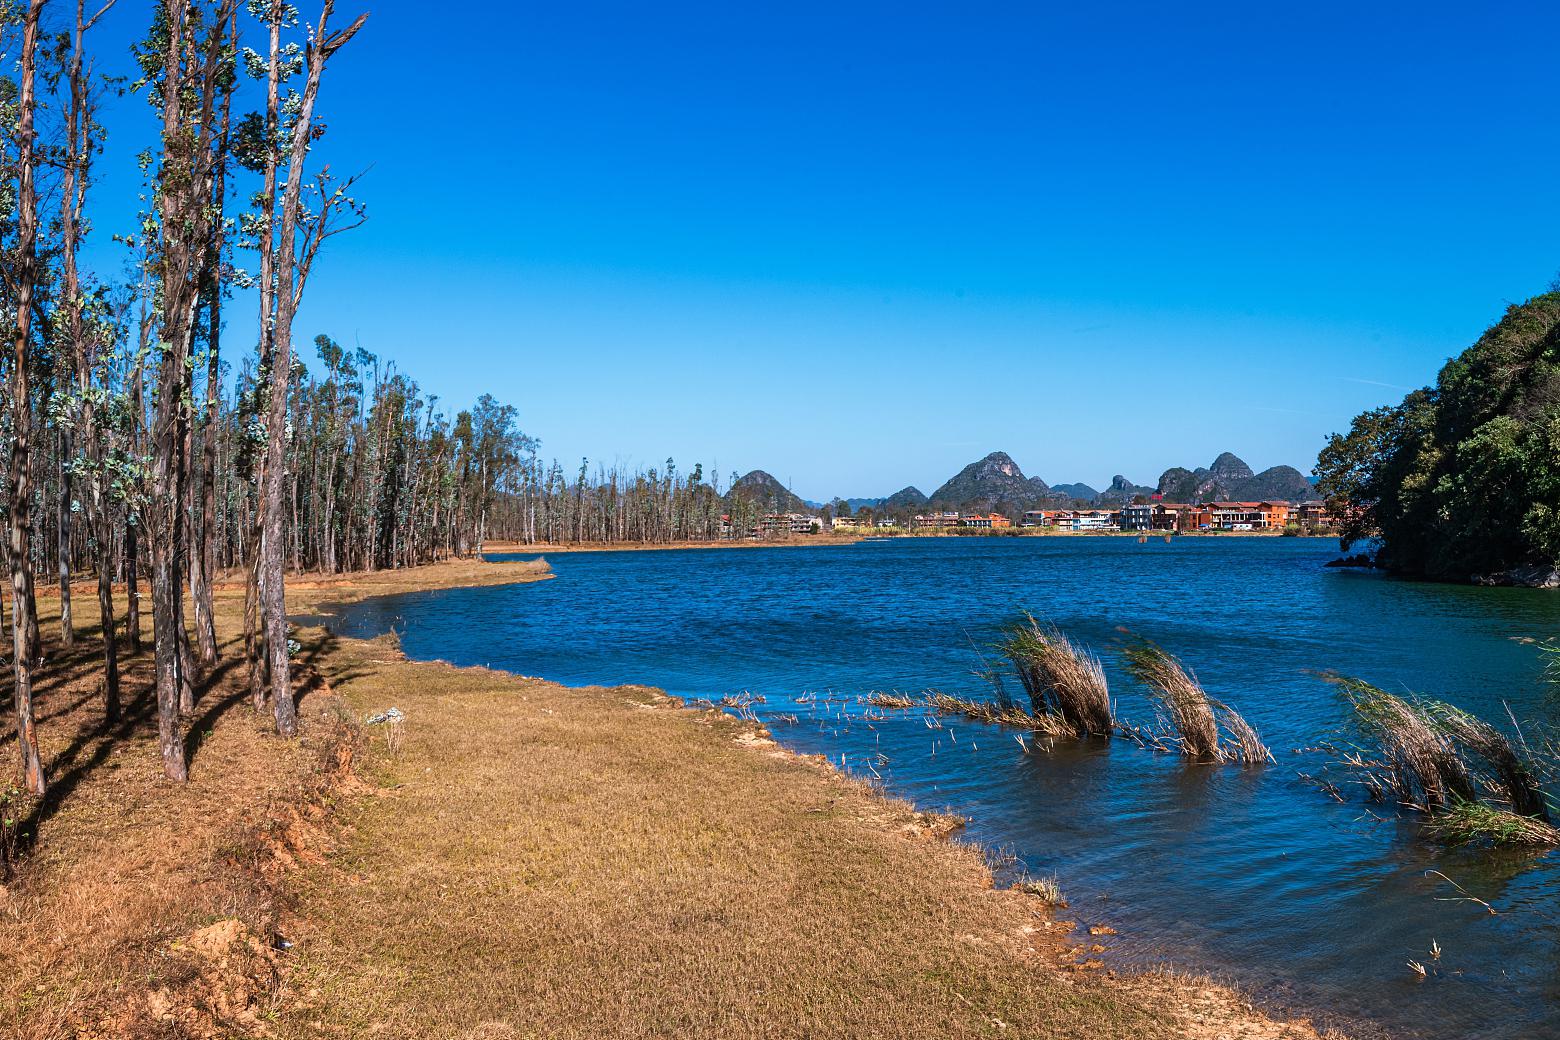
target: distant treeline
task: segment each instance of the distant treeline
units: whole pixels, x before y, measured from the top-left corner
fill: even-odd
[[[774,507],[753,496],[721,492],[718,479],[707,479],[702,463],[684,474],[669,457],[664,466],[630,471],[621,467],[592,466],[586,459],[571,473],[555,460],[546,464],[537,457],[535,442],[525,438],[518,464],[504,473],[489,511],[485,532],[489,537],[531,544],[575,542],[622,543],[668,543],[682,541],[710,541],[752,529]]]

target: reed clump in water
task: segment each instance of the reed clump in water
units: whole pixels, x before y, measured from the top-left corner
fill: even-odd
[[[1222,760],[1217,721],[1210,699],[1195,678],[1171,655],[1156,644],[1144,639],[1135,639],[1123,649],[1129,671],[1149,688],[1169,718],[1183,754],[1193,758]]]
[[[1510,805],[1513,813],[1548,824],[1550,819],[1549,808],[1535,768],[1521,749],[1503,732],[1491,724],[1450,704],[1430,702],[1423,707],[1429,717],[1463,749],[1483,762],[1490,775],[1484,779],[1485,785]]]
[[[1233,708],[1209,696],[1195,676],[1175,657],[1150,640],[1135,638],[1123,650],[1129,671],[1149,688],[1166,715],[1174,734],[1173,740],[1182,754],[1200,760],[1220,762],[1228,761],[1254,765],[1273,761],[1273,756],[1254,727]],[[1220,723],[1229,735],[1228,741],[1221,740]]]
[[[1257,765],[1275,761],[1270,749],[1263,743],[1257,730],[1234,709],[1220,702],[1214,702],[1221,720],[1231,739],[1225,754],[1231,759],[1247,765]]]
[[[1416,702],[1392,695],[1358,679],[1330,676],[1343,690],[1362,729],[1379,740],[1382,762],[1350,761],[1353,766],[1367,770],[1371,787],[1429,815],[1424,829],[1431,838],[1451,844],[1482,842],[1502,846],[1560,846],[1560,830],[1553,826],[1539,771],[1520,736],[1516,742],[1492,724],[1452,705],[1433,701]]]
[[[1111,735],[1116,727],[1105,673],[1096,655],[1080,644],[1073,641],[1053,625],[1041,623],[1028,614],[1023,621],[1009,626],[995,648],[1013,667],[1030,702],[1030,715],[1044,720],[1054,735],[1077,738]]]
[[[1044,877],[1040,878],[1026,878],[1014,884],[1014,889],[1037,898],[1047,905],[1064,908],[1068,905],[1058,881],[1055,877]]]
[[[1469,770],[1449,734],[1421,707],[1356,678],[1335,675],[1328,677],[1342,692],[1360,729],[1378,744],[1381,755],[1380,763],[1355,762],[1367,772],[1367,783],[1375,793],[1432,814],[1460,802],[1473,802],[1477,800]]]

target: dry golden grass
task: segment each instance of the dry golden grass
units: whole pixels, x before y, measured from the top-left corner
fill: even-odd
[[[93,735],[92,639],[80,641],[76,666],[44,694],[43,738],[60,801],[40,827],[36,849],[0,902],[0,1033],[33,1039],[79,1036],[460,1037],[1314,1037],[1306,1027],[1274,1025],[1219,988],[1165,977],[1119,978],[1081,963],[1092,959],[1036,897],[996,889],[977,850],[943,840],[953,823],[886,799],[818,763],[784,753],[758,728],[715,711],[693,712],[647,688],[576,689],[479,670],[406,662],[388,641],[340,641],[316,627],[298,633],[313,691],[303,699],[304,739],[282,743],[249,713],[236,667],[205,697],[188,788],[160,780],[141,660],[126,695],[133,713],[125,735]],[[537,579],[545,573],[526,565],[455,564],[409,572],[293,585],[291,608],[403,589]],[[394,706],[407,713],[397,755],[387,754],[383,727],[370,727],[365,751],[341,720]],[[218,598],[223,634],[230,636],[240,597],[230,590]]]
[[[299,668],[301,740],[279,741],[249,709],[236,637],[242,589],[225,589],[216,597],[223,656],[189,723],[190,783],[178,788],[164,780],[157,748],[149,627],[143,654],[131,656],[122,642],[124,721],[104,731],[99,697],[100,647],[95,589],[76,588],[77,645],[67,653],[58,645],[58,592],[39,588],[47,660],[37,687],[38,732],[51,790],[43,802],[23,805],[24,856],[0,894],[0,1035],[27,1038],[216,1035],[255,1028],[274,1010],[277,971],[269,940],[286,931],[287,875],[331,850],[328,809],[353,745],[340,717],[340,701],[315,682],[315,660],[330,649],[318,635],[306,644]],[[387,585],[388,574],[360,575],[351,587],[300,579],[295,604],[410,588],[532,579],[545,572],[528,564],[454,564],[400,573],[400,585]],[[15,741],[8,667],[0,681],[0,776],[15,772]],[[237,947],[210,958],[198,955],[203,944],[184,941],[209,926],[229,920],[243,926]],[[116,596],[123,636],[123,592]],[[244,951],[256,936],[262,949]]]

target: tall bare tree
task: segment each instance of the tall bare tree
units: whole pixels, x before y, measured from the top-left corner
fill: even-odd
[[[31,571],[31,449],[32,415],[30,374],[33,307],[38,271],[37,246],[39,218],[35,176],[37,160],[35,135],[36,89],[39,26],[45,0],[30,0],[25,16],[20,63],[19,119],[17,129],[18,168],[17,203],[17,243],[10,288],[16,302],[11,379],[12,442],[9,476],[10,484],[8,555],[12,581],[14,697],[18,745],[24,782],[30,791],[42,795],[45,790],[45,779],[39,751],[32,703],[36,648],[32,644],[31,630],[36,624],[36,609],[29,578]]]
[[[60,211],[61,296],[75,387],[77,424],[87,437],[87,451],[93,471],[88,513],[97,547],[98,598],[102,622],[104,665],[103,689],[105,716],[112,721],[119,715],[119,681],[112,587],[112,519],[103,489],[105,459],[93,389],[94,344],[98,338],[89,330],[78,256],[94,141],[94,101],[90,91],[90,73],[84,61],[84,35],[117,1],[109,0],[88,19],[84,0],[76,0],[70,52],[66,68],[65,138],[63,148]],[[67,647],[73,640],[70,594],[71,529],[73,514],[71,428],[67,422],[61,428],[58,526],[62,640]]]
[[[287,736],[296,734],[297,718],[291,683],[286,632],[284,557],[284,498],[288,400],[292,363],[292,326],[316,251],[327,235],[331,206],[348,198],[344,194],[328,196],[321,192],[320,207],[306,227],[302,220],[304,173],[309,147],[318,132],[312,120],[321,78],[328,60],[357,33],[369,16],[362,14],[346,28],[332,33],[329,28],[335,0],[326,0],[305,51],[305,84],[296,111],[280,204],[280,217],[269,243],[275,248],[273,301],[275,317],[269,317],[271,349],[266,458],[263,471],[263,495],[259,582],[270,674],[272,704],[277,732]],[[267,144],[266,185],[275,187],[279,154]],[[279,75],[279,56],[273,35],[269,81],[273,87]],[[279,24],[283,5],[272,3],[272,26]],[[268,110],[268,124],[275,117]]]
[[[182,782],[187,776],[179,713],[192,707],[183,611],[182,563],[187,548],[185,516],[187,460],[184,453],[195,325],[211,236],[209,227],[215,105],[225,61],[225,29],[236,8],[236,0],[227,0],[215,5],[165,0],[164,15],[166,36],[160,87],[163,121],[158,264],[161,276],[161,340],[152,442],[152,571],[156,686],[160,743],[166,776]]]

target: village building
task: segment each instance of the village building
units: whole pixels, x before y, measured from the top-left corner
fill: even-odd
[[[1205,506],[1160,501],[1152,504],[1154,509],[1148,530],[1157,531],[1194,531],[1206,529],[1212,525],[1212,514]]]
[[[936,512],[923,515],[919,514],[914,517],[914,523],[917,528],[929,528],[958,526],[960,514],[955,512]]]
[[[1055,514],[1054,525],[1063,531],[1112,531],[1120,529],[1120,514],[1109,510],[1062,510]]]
[[[958,522],[960,527],[985,529],[1002,528],[1009,528],[1011,524],[1010,518],[994,512],[989,514],[969,514],[960,516]]]
[[[1263,530],[1281,530],[1289,524],[1290,508],[1287,502],[1216,502],[1210,504],[1211,528],[1218,530],[1244,531]]]
[[[1328,503],[1321,501],[1310,501],[1296,504],[1293,511],[1293,521],[1305,528],[1334,528],[1338,526],[1338,520]]]
[[[1120,530],[1125,531],[1148,531],[1154,529],[1154,520],[1158,507],[1156,503],[1149,503],[1124,505],[1120,512]]]

